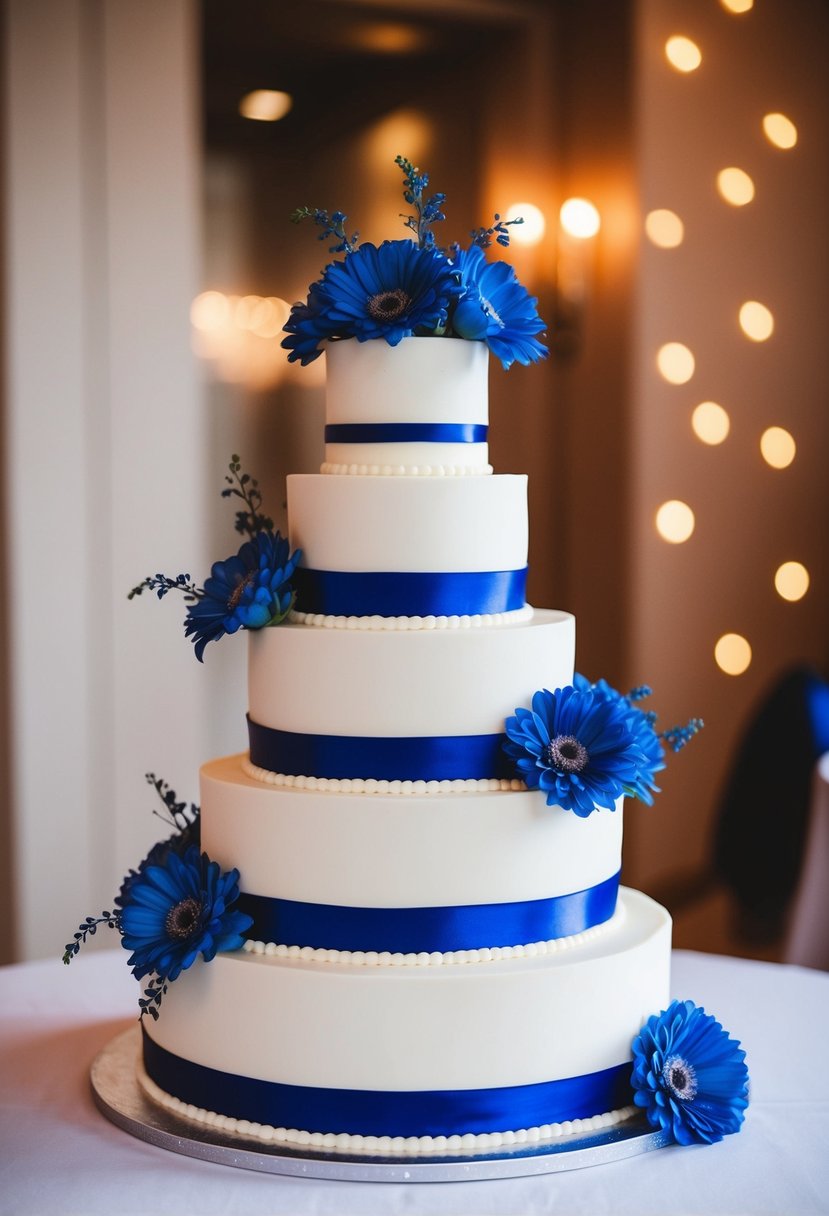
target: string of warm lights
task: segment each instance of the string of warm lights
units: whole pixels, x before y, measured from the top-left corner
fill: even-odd
[[[684,544],[694,534],[695,518],[692,506],[679,500],[668,500],[657,508],[654,518],[657,534],[669,544]],[[695,373],[695,356],[688,346],[676,340],[662,344],[656,352],[656,368],[665,382],[675,386],[688,385]],[[703,443],[713,447],[727,440],[731,427],[729,413],[719,402],[701,401],[690,415],[693,434]],[[672,250],[683,244],[686,229],[681,216],[668,208],[652,209],[644,219],[645,236],[657,249]],[[715,188],[722,202],[739,209],[751,204],[757,189],[749,172],[732,164],[718,171]],[[745,300],[738,309],[737,324],[744,337],[754,343],[765,343],[775,334],[775,318],[769,305],[757,300]],[[779,425],[766,428],[758,440],[761,457],[772,470],[787,469],[796,457],[796,441],[789,431]],[[750,641],[737,632],[726,632],[714,644],[714,661],[728,675],[740,675],[749,668],[752,658]],[[704,63],[701,46],[684,34],[672,34],[665,42],[664,53],[669,66],[682,75],[693,73]],[[773,579],[776,592],[786,602],[796,602],[808,592],[810,573],[800,561],[784,561],[778,566]],[[768,144],[781,151],[795,148],[799,134],[795,123],[786,115],[776,112],[764,114],[761,126]],[[752,10],[754,0],[720,0],[722,8],[733,15],[742,15]]]

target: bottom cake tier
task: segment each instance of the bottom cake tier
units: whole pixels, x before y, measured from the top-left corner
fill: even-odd
[[[347,1152],[432,1152],[486,1148],[519,1140],[537,1141],[618,1121],[630,1105],[631,1044],[646,1018],[668,1006],[672,922],[666,910],[636,890],[621,889],[617,914],[604,934],[565,951],[468,963],[380,968],[247,952],[219,955],[208,965],[195,965],[168,988],[157,1022],[145,1027],[141,1080],[151,1097],[189,1117],[259,1139]]]

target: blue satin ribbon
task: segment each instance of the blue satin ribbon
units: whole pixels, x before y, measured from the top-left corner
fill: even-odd
[[[514,765],[503,749],[504,734],[457,736],[393,737],[340,736],[296,733],[262,726],[248,717],[249,748],[251,763],[272,772],[334,779],[419,780],[511,778],[515,776]]]
[[[484,425],[460,423],[447,424],[437,423],[366,423],[362,424],[330,424],[325,426],[324,436],[326,443],[412,443],[416,442],[445,443],[484,443],[487,439],[488,427]]]
[[[620,876],[619,872],[591,888],[559,896],[520,902],[449,907],[373,908],[315,904],[241,893],[239,909],[254,920],[246,935],[249,939],[324,949],[399,953],[442,952],[524,944],[574,935],[610,919],[615,911]]]
[[[405,1091],[348,1090],[285,1084],[225,1073],[178,1057],[154,1042],[142,1026],[144,1064],[148,1075],[156,1084],[185,1103],[226,1116],[277,1127],[294,1128],[311,1132],[398,1136],[477,1134],[515,1130],[592,1116],[628,1105],[632,1098],[630,1061],[592,1074],[534,1084],[473,1090]]]
[[[296,608],[303,612],[342,616],[452,616],[501,613],[524,608],[527,568],[503,571],[443,572],[344,572],[297,567],[291,580],[297,593]]]

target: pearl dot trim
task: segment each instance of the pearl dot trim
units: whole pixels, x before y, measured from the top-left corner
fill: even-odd
[[[276,773],[253,764],[246,756],[241,763],[242,770],[246,775],[259,782],[278,787],[331,793],[418,796],[488,792],[519,791],[527,789],[521,780],[492,778],[487,779],[417,780],[340,779]]]
[[[410,616],[384,617],[379,615],[363,616],[335,616],[318,613],[305,613],[294,610],[288,616],[292,623],[322,628],[373,631],[462,629],[484,627],[494,627],[518,624],[533,619],[533,609],[529,604],[519,609],[504,613],[443,616]]]
[[[451,476],[486,476],[493,474],[493,466],[489,464],[478,466],[470,466],[447,464],[422,465],[352,464],[325,462],[320,467],[320,473],[327,475],[390,476],[428,476],[432,477]]]
[[[620,1124],[638,1113],[635,1105],[587,1118],[542,1125],[531,1128],[491,1133],[444,1136],[403,1137],[371,1136],[314,1132],[268,1125],[226,1116],[185,1103],[164,1091],[147,1076],[143,1067],[139,1062],[137,1073],[139,1082],[149,1098],[174,1114],[222,1132],[264,1142],[330,1152],[359,1153],[377,1156],[409,1156],[435,1154],[446,1155],[468,1151],[481,1152],[524,1144],[539,1144],[566,1136],[598,1131]]]

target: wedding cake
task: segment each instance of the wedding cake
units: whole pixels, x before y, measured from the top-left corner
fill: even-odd
[[[485,259],[482,249],[507,231],[499,219],[468,251],[438,251],[429,238],[356,248],[339,215],[307,211],[347,257],[331,264],[287,325],[290,356],[307,363],[324,349],[327,362],[325,457],[320,473],[288,476],[289,545],[260,513],[258,488],[233,457],[228,491],[244,502],[237,527],[249,536],[236,557],[215,565],[203,588],[157,574],[141,587],[184,591],[190,603],[186,625],[200,659],[208,641],[248,628],[248,751],[203,765],[200,813],[127,878],[109,922],[120,930],[137,978],[152,977],[143,997],[141,1083],[153,1099],[191,1120],[256,1140],[345,1153],[440,1154],[538,1142],[624,1121],[640,1106],[678,1138],[715,1139],[739,1126],[746,1100],[743,1055],[713,1020],[688,1002],[669,1005],[671,922],[667,911],[643,894],[619,886],[624,795],[649,799],[666,740],[684,743],[698,724],[659,736],[636,700],[575,675],[575,621],[567,612],[529,607],[525,600],[528,530],[525,476],[493,473],[487,451],[489,355],[527,363],[545,355],[535,306],[505,263]],[[440,195],[424,198],[425,176],[399,159],[421,231],[439,219]],[[708,1060],[682,1052],[694,1035],[718,1042],[717,1083],[706,1086]],[[728,1116],[711,1117],[711,1085]]]

